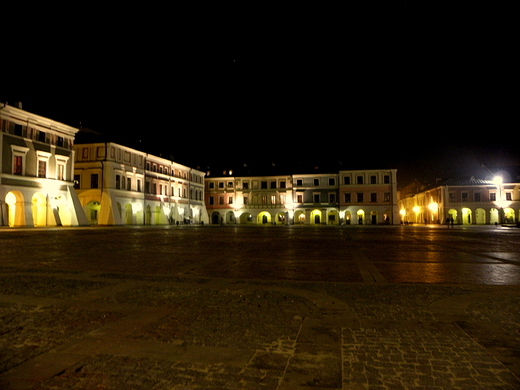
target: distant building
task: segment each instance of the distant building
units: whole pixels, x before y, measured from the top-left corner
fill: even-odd
[[[164,225],[169,224],[208,223],[208,218],[204,202],[204,173],[163,158],[145,153],[113,142],[75,144],[76,160],[74,175],[76,188],[81,204],[85,211],[89,223],[93,225]]]
[[[400,224],[397,197],[396,170],[369,170],[365,171],[341,171],[334,173],[320,173],[255,176],[233,176],[231,172],[228,176],[206,177],[206,205],[212,224],[264,224],[283,225],[287,224],[320,225],[360,224],[365,225]]]
[[[74,155],[73,147],[75,136],[79,129],[33,114],[16,107],[0,103],[0,225],[14,227],[28,226],[35,227],[64,225],[69,226],[87,225],[88,224],[73,186]]]
[[[385,169],[383,170],[365,170],[339,171],[339,178],[340,183],[339,190],[340,215],[345,224],[370,225],[395,225],[400,223],[398,203],[397,180],[397,169]]]
[[[448,218],[458,225],[510,224],[518,223],[520,215],[520,183],[504,183],[501,179],[485,180],[472,178],[468,180],[461,180],[451,179],[430,187],[414,187],[417,191],[409,191],[409,187],[403,189],[399,204],[400,212],[403,223],[438,224],[445,224]]]

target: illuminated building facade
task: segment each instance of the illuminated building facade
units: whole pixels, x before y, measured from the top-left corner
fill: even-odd
[[[77,129],[56,121],[51,120],[5,104],[0,105],[0,225],[13,227],[69,226],[89,225],[88,224],[73,186],[74,156],[73,145]]]
[[[369,171],[340,171],[336,173],[321,173],[265,176],[226,176],[206,178],[206,205],[212,224],[262,224],[283,225],[288,224],[319,225],[362,224],[366,225],[399,224],[396,182],[396,170],[373,170]]]
[[[291,223],[292,216],[289,211],[293,210],[293,196],[291,176],[282,175],[280,176],[249,176],[237,177],[227,176],[206,178],[206,205],[212,224],[272,224],[281,225]]]
[[[207,214],[204,203],[204,173],[160,157],[151,155],[113,142],[75,144],[76,158],[74,177],[79,198],[90,225],[156,225],[198,223],[208,223]]]
[[[339,172],[339,190],[340,216],[345,224],[364,225],[394,225],[400,223],[398,203],[397,182],[397,169],[387,169],[385,170],[347,170]]]
[[[504,183],[500,177],[493,180],[472,179],[468,180],[456,180],[452,179],[431,188],[423,188],[418,191],[408,191],[403,188],[399,206],[403,223],[440,224],[446,224],[448,218],[453,220],[453,224],[462,225],[509,224],[515,224],[519,221],[520,213],[520,183]]]

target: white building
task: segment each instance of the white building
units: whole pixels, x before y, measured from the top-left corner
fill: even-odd
[[[74,175],[77,192],[90,224],[109,225],[155,225],[197,223],[207,223],[208,219],[204,201],[204,173],[160,157],[151,155],[113,142],[106,143],[75,144],[76,160]]]
[[[50,119],[36,115],[12,106],[0,104],[0,225],[14,227],[27,226],[34,227],[63,225],[68,226],[89,225],[84,214],[73,186],[74,157],[73,144],[78,129]]]

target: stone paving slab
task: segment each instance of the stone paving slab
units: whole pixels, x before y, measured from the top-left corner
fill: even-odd
[[[256,282],[235,279],[169,279],[158,275],[141,278],[119,274],[45,275],[28,272],[16,275],[0,273],[3,293],[0,297],[0,342],[3,362],[0,367],[0,388],[7,390],[122,389],[212,390],[257,389],[366,389],[370,390],[465,389],[520,389],[519,288],[514,286],[416,285],[396,284]],[[33,285],[23,290],[21,280]]]

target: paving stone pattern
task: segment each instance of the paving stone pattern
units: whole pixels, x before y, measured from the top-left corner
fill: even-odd
[[[520,320],[517,291],[510,287],[499,289],[503,299],[468,301],[473,296],[486,297],[486,287],[466,286],[385,285],[294,283],[284,282],[265,285],[237,280],[183,279],[170,282],[164,277],[125,277],[121,274],[45,275],[0,273],[2,285],[0,297],[1,333],[0,383],[3,389],[55,390],[60,389],[185,389],[231,390],[238,389],[414,389],[519,389],[520,382],[511,369],[503,362],[449,317],[449,310],[441,311],[443,302],[464,302],[465,311],[455,319],[462,323],[494,323],[520,344],[517,326]],[[40,372],[42,362],[56,362],[49,367]],[[23,280],[29,286],[24,290],[20,287]]]
[[[148,254],[139,246],[124,245],[124,257],[112,245],[129,239],[127,230],[114,230],[114,236],[100,238],[97,230],[84,230],[86,237],[103,246],[84,249],[93,258],[71,256],[69,247],[61,257],[58,242],[48,253],[32,248],[27,256],[21,244],[0,255],[0,308],[0,390],[258,390],[520,390],[520,285],[464,284],[455,273],[445,277],[458,283],[395,283],[371,255],[376,241],[388,251],[405,248],[411,254],[422,248],[426,255],[407,265],[408,271],[428,257],[429,267],[438,271],[439,245],[424,241],[418,232],[409,241],[406,230],[389,230],[394,236],[371,235],[369,230],[359,229],[359,240],[344,241],[345,230],[315,230],[326,241],[336,231],[347,249],[330,240],[330,251],[324,251],[317,242],[310,246],[310,256],[299,261],[305,254],[296,252],[303,241],[295,242],[278,266],[279,277],[271,270],[272,254],[252,251],[253,235],[266,234],[262,246],[282,230],[246,230],[251,241],[236,240],[256,262],[248,262],[237,250],[235,258],[228,258],[218,250],[227,235],[216,229],[202,235],[188,229],[178,232],[202,239],[202,253],[178,254],[196,250],[190,240],[171,242],[175,230],[166,230],[130,230],[137,240],[156,240],[162,251]],[[454,252],[455,239],[446,261],[469,268],[471,258],[494,269],[496,265],[518,268],[516,254],[510,251],[518,236],[503,237],[509,263],[500,263],[496,253],[484,260],[479,253]],[[299,239],[307,230],[292,231],[292,239]],[[169,252],[180,246],[180,251],[172,261]],[[385,264],[401,264],[389,255]],[[84,231],[70,230],[79,240]],[[320,269],[320,262],[328,264],[326,269]],[[348,264],[340,264],[338,259],[347,259]],[[29,235],[19,231],[15,237]],[[151,267],[139,267],[143,261]],[[284,250],[279,242],[276,251]],[[37,233],[30,242],[39,240]]]

